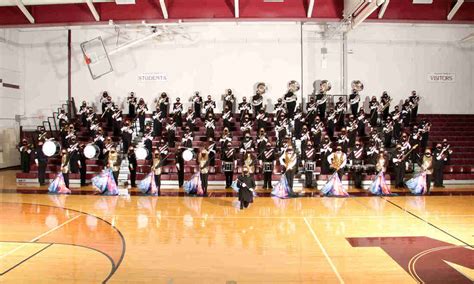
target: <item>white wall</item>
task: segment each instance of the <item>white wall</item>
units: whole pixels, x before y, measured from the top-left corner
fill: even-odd
[[[18,31],[14,30],[0,30],[0,78],[3,82],[0,86],[0,168],[10,167],[19,164],[19,155],[14,146],[18,143],[19,136],[18,125],[15,121],[15,115],[21,112],[23,104],[23,75],[21,66],[19,66],[20,54],[20,50],[18,47]],[[19,85],[21,89],[2,87],[3,83]]]
[[[349,83],[355,79],[361,80],[365,86],[364,94],[370,96],[375,95],[379,97],[385,89],[394,99],[397,103],[408,96],[413,89],[422,97],[419,113],[474,114],[474,99],[473,95],[474,85],[474,53],[473,44],[459,43],[461,39],[474,32],[473,26],[440,25],[374,24],[364,24],[348,34],[348,75]],[[455,83],[438,83],[428,82],[428,74],[433,72],[440,73],[455,73],[456,79]]]
[[[194,91],[198,90],[205,96],[210,95],[219,101],[226,88],[232,88],[238,97],[254,95],[253,85],[262,80],[269,86],[268,97],[281,96],[286,92],[286,83],[293,79],[300,81],[301,76],[300,53],[299,24],[273,24],[209,25],[187,26],[182,31],[190,40],[178,36],[172,39],[157,39],[148,41],[138,46],[110,56],[115,72],[94,81],[85,66],[79,44],[99,35],[104,39],[107,49],[110,51],[116,48],[117,37],[115,31],[101,30],[73,31],[73,71],[72,88],[74,97],[98,103],[99,94],[104,90],[108,90],[114,100],[123,101],[130,91],[134,91],[138,96],[143,97],[151,108],[153,101],[162,91],[166,91],[173,99],[179,97],[183,100],[191,97]],[[144,72],[164,72],[169,79],[165,82],[138,83],[138,75]],[[136,32],[120,32],[119,45],[127,41],[144,36]]]

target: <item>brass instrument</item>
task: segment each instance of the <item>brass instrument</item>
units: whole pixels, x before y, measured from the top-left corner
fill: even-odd
[[[249,174],[253,174],[255,172],[255,168],[254,161],[250,155],[248,155],[244,162],[244,168],[247,168],[249,172]]]
[[[298,91],[299,91],[300,87],[300,84],[295,80],[291,80],[288,84],[288,88],[290,92],[294,93]]]
[[[331,90],[331,85],[329,81],[327,80],[322,80],[320,83],[320,92],[324,94],[327,94],[325,93]]]
[[[335,169],[337,170],[340,169],[340,168],[344,162],[344,158],[343,154],[334,153],[333,160],[332,158],[331,164],[330,166]]]
[[[364,87],[363,83],[359,80],[353,80],[351,84],[352,90],[354,90],[358,93],[364,89]]]

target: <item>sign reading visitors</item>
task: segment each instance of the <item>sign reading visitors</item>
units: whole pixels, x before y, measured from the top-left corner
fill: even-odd
[[[138,82],[149,82],[166,81],[168,80],[167,75],[163,73],[154,72],[150,72],[148,73],[144,73],[138,74]]]
[[[455,73],[429,73],[428,76],[428,80],[429,82],[442,83],[454,83],[455,81]]]

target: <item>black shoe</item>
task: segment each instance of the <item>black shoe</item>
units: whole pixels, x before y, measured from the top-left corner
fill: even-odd
[[[243,204],[241,203],[240,205],[240,209],[243,210],[244,208]]]

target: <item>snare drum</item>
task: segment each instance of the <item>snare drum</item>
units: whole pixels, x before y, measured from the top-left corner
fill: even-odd
[[[223,161],[222,164],[222,172],[232,172],[233,170],[233,166],[234,166],[233,162],[227,162]]]
[[[148,151],[145,147],[141,146],[138,146],[135,151],[135,152],[137,159],[141,160],[145,160],[146,159],[148,155]]]
[[[306,162],[305,165],[305,171],[308,172],[314,172],[315,170],[315,162]]]
[[[55,141],[50,141],[52,140],[48,141],[47,141],[43,144],[42,149],[43,153],[48,157],[51,157],[60,153],[61,149],[61,147],[59,143]]]
[[[272,172],[273,170],[273,163],[271,162],[264,162],[263,165],[263,171],[266,172]]]
[[[183,151],[182,156],[183,160],[186,161],[190,161],[194,158],[194,154],[192,150],[188,149],[187,149]]]
[[[84,156],[89,159],[93,159],[98,157],[99,155],[100,150],[98,146],[94,144],[91,143],[91,144],[86,145],[84,149]]]

